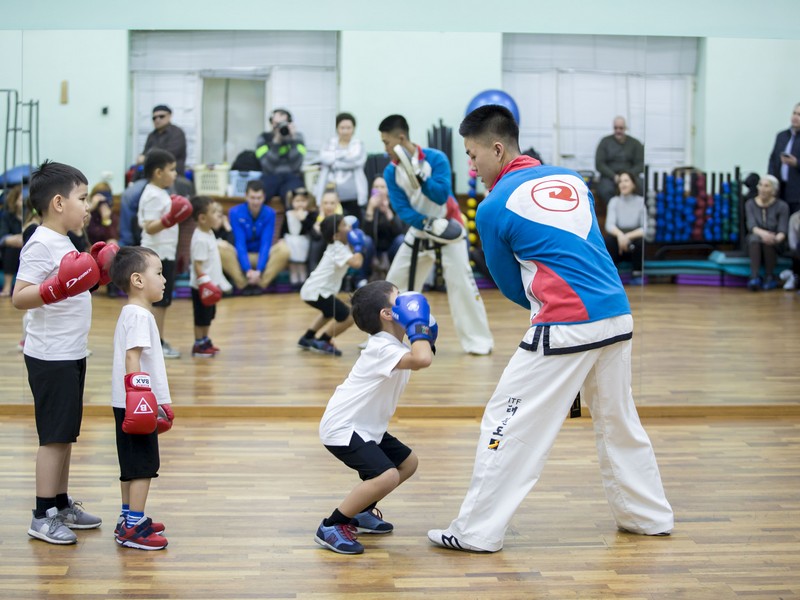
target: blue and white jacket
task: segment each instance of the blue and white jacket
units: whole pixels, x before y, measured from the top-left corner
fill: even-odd
[[[531,310],[531,325],[570,325],[590,323],[630,314],[630,305],[614,264],[608,253],[595,216],[593,199],[583,179],[575,172],[561,167],[545,166],[527,156],[520,156],[503,169],[487,197],[478,206],[476,222],[488,268],[502,293],[512,301]]]

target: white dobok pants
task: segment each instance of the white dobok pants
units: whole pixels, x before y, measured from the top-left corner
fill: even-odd
[[[505,532],[517,508],[538,480],[555,439],[578,392],[591,413],[603,485],[614,518],[618,526],[635,533],[654,534],[673,529],[673,512],[665,496],[652,445],[640,422],[631,391],[631,340],[625,339],[607,345],[570,353],[577,346],[603,344],[631,332],[633,323],[630,314],[589,324],[530,328],[523,342],[529,344],[539,337],[535,349],[518,349],[509,362],[484,412],[472,479],[458,516],[448,528],[461,541],[485,550],[496,551],[502,548]]]

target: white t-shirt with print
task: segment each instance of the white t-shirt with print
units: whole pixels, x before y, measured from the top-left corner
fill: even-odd
[[[320,438],[325,445],[348,446],[354,432],[366,441],[380,442],[396,409],[399,398],[410,378],[410,369],[394,369],[399,361],[410,351],[409,347],[387,332],[379,332],[368,339],[367,345],[356,362],[346,380],[338,387],[329,401],[319,427]]]
[[[204,232],[195,227],[191,240],[190,253],[192,265],[190,271],[190,288],[198,289],[197,274],[194,267],[194,261],[202,262],[202,272],[210,277],[212,282],[218,286],[223,292],[232,291],[232,285],[225,277],[223,273],[217,239],[212,230]]]
[[[125,362],[127,349],[141,347],[140,367],[141,371],[150,374],[151,388],[159,404],[171,403],[169,388],[159,333],[154,317],[148,309],[132,304],[126,304],[121,311],[114,334],[114,351],[112,363],[112,391],[111,398],[113,407],[125,408],[126,393],[123,379],[127,373]]]
[[[348,262],[353,255],[351,247],[337,240],[328,245],[317,267],[309,276],[301,288],[300,293],[301,300],[314,302],[319,298],[327,298],[338,293],[341,288],[343,279],[349,267]]]
[[[141,246],[149,248],[155,251],[161,260],[175,260],[177,252],[178,239],[179,235],[178,224],[154,234],[149,234],[144,229],[145,222],[159,220],[170,212],[172,204],[171,198],[166,190],[149,182],[145,187],[141,196],[137,216],[139,225],[142,229]]]
[[[92,318],[91,293],[87,291],[56,303],[28,310],[29,320],[27,324],[24,354],[37,359],[50,361],[65,360],[77,360],[87,357],[88,335]],[[37,286],[58,272],[62,256],[77,250],[67,235],[63,235],[45,226],[39,226],[22,249],[17,279]]]

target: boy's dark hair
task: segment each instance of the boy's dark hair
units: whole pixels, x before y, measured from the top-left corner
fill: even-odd
[[[57,194],[67,198],[74,188],[82,184],[88,185],[88,180],[81,171],[69,165],[45,160],[31,176],[29,186],[29,196],[33,207],[40,215],[45,216],[53,199]]]
[[[252,191],[255,192],[264,191],[264,185],[262,180],[258,179],[248,181],[246,185],[246,189],[245,193]]]
[[[343,218],[343,216],[338,214],[330,215],[324,218],[320,224],[320,232],[323,240],[327,244],[333,243],[335,234],[338,232],[338,229]]]
[[[356,119],[351,113],[343,112],[336,115],[335,124],[338,128],[338,126],[342,121],[347,120],[351,121],[354,127],[356,126]]]
[[[149,181],[151,180],[157,169],[163,169],[172,163],[176,163],[176,160],[173,154],[169,151],[158,148],[154,148],[147,152],[144,164],[144,177]]]
[[[356,291],[351,298],[352,316],[357,327],[368,334],[373,335],[383,330],[380,313],[383,308],[391,308],[390,295],[397,287],[389,281],[378,280],[369,283]]]
[[[465,138],[477,138],[486,136],[501,140],[512,149],[519,151],[519,128],[511,112],[505,107],[498,105],[486,105],[475,109],[466,116],[459,127],[459,134]]]
[[[404,133],[408,138],[409,132],[409,126],[405,118],[402,115],[394,114],[383,119],[378,127],[380,133],[391,133],[398,130]]]
[[[208,211],[209,207],[213,205],[214,201],[213,199],[207,196],[194,196],[191,200],[193,211],[192,215],[194,220],[197,221],[199,217]]]
[[[149,248],[141,246],[124,246],[119,249],[110,267],[110,274],[112,281],[116,286],[127,294],[130,292],[130,280],[133,273],[141,273],[145,271],[147,267],[147,260],[148,256],[153,256],[158,257],[157,253]]]

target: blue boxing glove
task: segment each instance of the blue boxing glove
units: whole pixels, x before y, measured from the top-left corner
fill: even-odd
[[[398,295],[392,310],[393,319],[405,328],[410,343],[420,340],[426,340],[431,342],[432,338],[430,322],[431,318],[429,303],[423,295],[417,292],[405,292]]]
[[[363,253],[365,240],[364,232],[359,229],[351,229],[347,235],[348,242],[351,246],[354,253]]]

